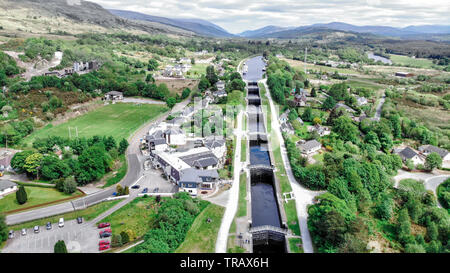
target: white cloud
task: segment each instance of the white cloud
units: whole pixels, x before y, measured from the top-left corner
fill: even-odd
[[[153,15],[173,18],[190,17],[208,20],[221,26],[233,33],[237,33],[245,30],[263,27],[267,25],[296,26],[337,21],[359,25],[387,25],[397,27],[402,27],[410,25],[433,24],[450,25],[450,5],[448,0],[362,0],[301,0],[279,0],[269,2],[265,0],[192,0],[188,1],[180,0],[149,1],[145,0],[89,0],[101,5],[106,8],[129,10]]]

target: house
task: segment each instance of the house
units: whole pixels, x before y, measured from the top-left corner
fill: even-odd
[[[440,148],[432,145],[423,145],[418,148],[418,149],[423,155],[427,156],[431,153],[434,152],[438,153],[441,157],[443,161],[447,161],[450,160],[450,153],[445,149]]]
[[[356,96],[357,102],[358,105],[361,106],[367,104],[368,102],[367,98],[364,97]]]
[[[217,89],[220,90],[225,90],[225,82],[223,81],[218,81],[216,84]]]
[[[121,92],[115,91],[111,91],[107,93],[106,93],[104,97],[105,100],[109,100],[113,101],[118,100],[123,100],[123,93]]]
[[[222,137],[209,137],[204,140],[204,146],[213,152],[213,153],[222,163],[225,158],[226,152],[227,151],[226,146],[226,142],[224,138]]]
[[[295,131],[293,127],[290,122],[286,122],[282,123],[280,127],[281,131],[287,134],[291,135],[295,133]]]
[[[316,152],[322,148],[322,144],[316,140],[315,139],[303,143],[299,145],[298,145],[300,149],[302,154],[308,155],[312,154]]]
[[[294,97],[294,103],[296,107],[301,107],[306,106],[306,103],[307,99],[305,94],[303,93],[299,93],[301,94],[296,94]]]
[[[212,151],[205,147],[195,148],[182,153],[178,153],[178,157],[187,164],[191,167],[199,169],[203,169],[205,170],[210,169],[214,169],[219,167],[219,160]]]
[[[282,114],[281,115],[279,118],[280,124],[286,123],[288,120],[288,116],[290,112],[289,108],[288,110],[287,110]]]
[[[175,127],[171,127],[163,132],[163,135],[169,145],[185,145],[186,143],[186,137],[184,133],[181,129]]]
[[[408,160],[413,160],[411,161],[415,164],[414,165],[424,164],[426,162],[425,161],[422,156],[410,147],[405,147],[407,148],[399,149],[394,149],[394,153],[398,154],[405,163]]]
[[[341,107],[345,109],[348,113],[355,113],[356,111],[350,107],[342,103],[337,103],[334,109],[341,108]]]
[[[180,180],[178,181],[179,191],[187,192],[195,197],[198,193],[198,191],[207,190],[212,190],[217,182],[219,178],[219,174],[218,174],[217,170],[201,170],[193,168],[189,168],[181,171],[180,174]]]
[[[331,131],[328,127],[322,126],[318,124],[316,124],[316,125],[308,127],[308,132],[312,132],[316,131],[321,137],[327,135],[328,135],[332,132]]]
[[[154,151],[165,151],[168,147],[167,142],[166,144],[166,139],[162,137],[158,134],[154,134],[156,135],[147,135],[145,139],[147,141],[149,152],[151,153]]]
[[[412,77],[415,75],[409,72],[397,72],[396,71],[395,76],[400,77]]]
[[[2,197],[12,193],[18,190],[17,184],[9,180],[0,180],[0,196]]]

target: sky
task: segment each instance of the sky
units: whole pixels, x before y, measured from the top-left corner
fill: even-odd
[[[444,0],[319,0],[314,1],[308,0],[275,0],[271,1],[263,0],[179,0],[89,0],[101,5],[105,8],[112,9],[118,9],[134,11],[152,15],[173,18],[195,18],[207,20],[220,26],[232,33],[239,33],[243,31],[260,28],[269,25],[286,26],[300,26],[318,23],[341,22],[358,25],[380,25],[398,27],[404,27],[410,25],[435,24],[450,25],[450,0]]]

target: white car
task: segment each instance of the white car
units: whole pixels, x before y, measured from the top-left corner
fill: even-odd
[[[26,229],[22,229],[21,234],[23,236],[25,236],[27,234]]]
[[[34,233],[39,233],[39,226],[35,226],[34,229]]]
[[[60,227],[64,227],[64,220],[65,219],[61,218],[60,217],[58,226]]]

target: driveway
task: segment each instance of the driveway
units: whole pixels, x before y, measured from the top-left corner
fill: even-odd
[[[96,227],[87,223],[77,224],[76,220],[65,221],[65,226],[61,228],[58,227],[58,223],[52,223],[52,230],[46,230],[44,226],[40,226],[40,233],[34,233],[32,229],[28,228],[25,236],[20,235],[20,231],[15,231],[15,238],[9,239],[2,251],[2,253],[53,253],[55,243],[59,240],[64,240],[69,252],[98,253],[99,231]]]

